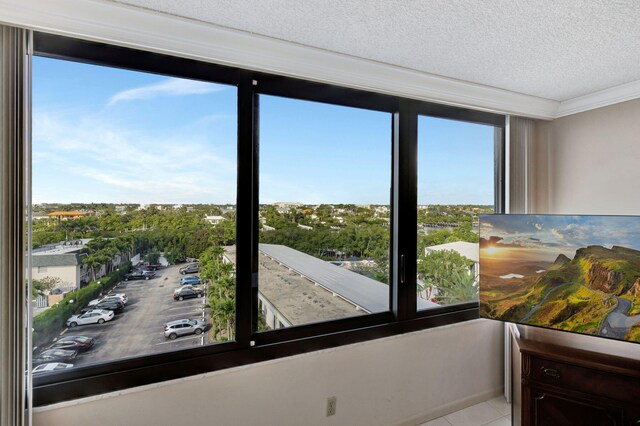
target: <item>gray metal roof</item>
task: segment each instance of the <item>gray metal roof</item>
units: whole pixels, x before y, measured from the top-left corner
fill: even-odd
[[[43,267],[66,266],[75,266],[81,264],[83,255],[76,253],[72,253],[70,254],[42,254],[36,255],[35,253],[32,257],[32,267]]]
[[[371,313],[389,311],[389,286],[359,274],[282,245],[264,244],[259,244],[259,250],[265,254],[330,291]],[[439,306],[431,302],[418,298],[418,308],[423,309]]]

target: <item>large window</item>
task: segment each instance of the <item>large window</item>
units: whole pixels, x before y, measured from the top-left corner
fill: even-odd
[[[259,329],[272,329],[389,311],[389,213],[391,150],[391,114],[272,96],[260,96],[260,205],[259,286],[260,318]]]
[[[444,261],[434,254],[434,246],[460,241],[474,244],[476,214],[486,211],[500,211],[503,116],[443,106],[50,35],[36,33],[33,65],[32,214],[29,220],[33,297],[34,405],[41,405],[384,336],[478,318],[472,258],[464,258],[465,297],[450,297],[446,285],[430,280]],[[74,365],[65,369],[40,367],[55,361]]]
[[[447,305],[478,300],[479,253],[478,214],[495,212],[495,146],[496,130],[493,126],[425,116],[418,116],[418,183],[417,298],[417,309],[422,310]]]
[[[72,62],[64,60],[36,57],[33,61],[33,85],[32,276],[36,299],[33,322],[34,367],[62,361],[74,367],[186,348],[235,339],[235,282],[232,263],[226,261],[224,247],[235,244],[237,89],[232,86]]]

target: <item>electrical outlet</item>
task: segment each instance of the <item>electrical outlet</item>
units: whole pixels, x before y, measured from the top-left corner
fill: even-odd
[[[332,396],[327,399],[326,416],[331,416],[336,414],[337,397],[336,396]]]

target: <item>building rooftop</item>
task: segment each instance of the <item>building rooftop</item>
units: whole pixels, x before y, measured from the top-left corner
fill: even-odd
[[[315,284],[320,286],[370,313],[389,311],[389,286],[360,274],[350,271],[283,245],[259,244],[259,251],[307,278]],[[425,309],[439,305],[418,298],[418,309]]]
[[[43,267],[66,266],[76,266],[82,263],[83,254],[77,253],[38,255],[37,256],[35,252],[32,258],[32,267]]]
[[[259,244],[259,291],[294,325],[348,317],[366,312],[372,313],[389,311],[389,286],[385,284],[283,245]],[[417,298],[418,309],[422,310],[440,306],[427,300]],[[235,265],[235,246],[229,246],[224,248],[226,257]]]
[[[272,303],[285,318],[293,325],[301,325],[362,315],[366,312],[357,310],[354,305],[332,294],[299,274],[261,252],[259,252],[259,292]],[[235,246],[226,246],[224,255],[235,265]]]
[[[50,217],[57,216],[82,216],[86,214],[86,213],[78,211],[56,211],[54,212],[49,213],[46,215]]]
[[[85,239],[80,239],[53,244],[46,245],[35,249],[33,249],[33,256],[54,255],[74,253],[84,249],[85,245],[92,239],[87,238]]]

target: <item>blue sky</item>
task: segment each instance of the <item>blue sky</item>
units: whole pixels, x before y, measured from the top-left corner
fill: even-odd
[[[498,237],[502,239],[495,246],[506,248],[523,248],[532,253],[536,253],[546,260],[554,260],[561,253],[572,259],[577,249],[591,245],[598,245],[609,248],[615,245],[640,250],[640,221],[637,217],[625,216],[575,216],[553,215],[481,215],[480,237],[487,240],[491,237]]]
[[[36,57],[33,68],[33,202],[191,203],[234,203],[236,179],[236,87]],[[391,150],[391,114],[262,95],[260,133],[260,202],[293,201],[309,203],[389,204]],[[422,117],[419,122],[419,204],[493,204],[493,127]]]

